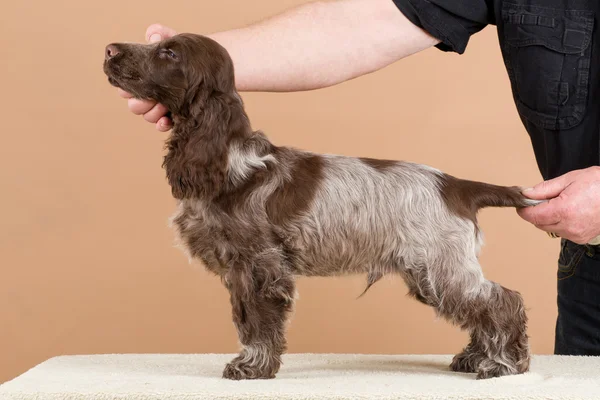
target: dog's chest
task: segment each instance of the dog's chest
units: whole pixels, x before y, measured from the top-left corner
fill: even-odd
[[[170,219],[170,226],[174,230],[177,246],[187,255],[190,260],[198,260],[202,262],[206,268],[215,273],[221,275],[227,270],[227,261],[230,253],[229,244],[227,240],[227,233],[223,223],[218,216],[212,213],[199,201],[184,200],[179,202],[177,209]]]

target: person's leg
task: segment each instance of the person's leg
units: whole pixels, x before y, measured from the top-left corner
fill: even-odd
[[[558,294],[557,298],[558,310],[558,316],[556,325],[554,353],[558,355],[600,355],[600,246],[582,246],[563,239],[558,264]]]

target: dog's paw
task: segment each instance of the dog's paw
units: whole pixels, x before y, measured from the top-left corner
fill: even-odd
[[[275,376],[275,368],[260,368],[237,359],[234,359],[233,361],[227,364],[223,372],[223,378],[233,380],[258,379],[273,379]]]
[[[482,355],[475,353],[462,352],[456,355],[453,359],[450,365],[450,370],[457,372],[469,373],[473,373],[477,371],[479,365],[485,357]]]
[[[477,375],[476,379],[487,379],[501,377],[503,376],[519,374],[516,368],[502,364],[496,362],[492,360],[483,360],[479,365],[477,371]]]
[[[476,367],[472,365],[467,355],[456,355],[453,359],[450,365],[450,370],[456,372],[469,373],[473,373],[476,371]]]

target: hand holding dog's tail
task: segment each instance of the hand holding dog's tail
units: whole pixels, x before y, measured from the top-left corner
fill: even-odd
[[[537,205],[543,202],[542,200],[528,198],[523,193],[523,189],[516,186],[509,187],[496,185],[481,182],[459,179],[445,174],[443,181],[442,190],[442,194],[450,208],[458,210],[460,214],[473,218],[477,211],[483,208],[490,207],[505,207],[524,208]]]
[[[518,211],[519,215],[524,219],[542,230],[579,244],[590,244],[595,245],[600,244],[600,215],[597,211],[600,207],[600,167],[595,166],[584,169],[572,171],[553,179],[545,181],[523,191],[524,195],[533,200],[547,200],[544,204],[534,208],[525,208]]]

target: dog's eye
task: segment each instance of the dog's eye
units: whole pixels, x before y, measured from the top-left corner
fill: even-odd
[[[176,60],[178,59],[178,57],[176,53],[170,49],[162,49],[160,53],[163,56]]]

